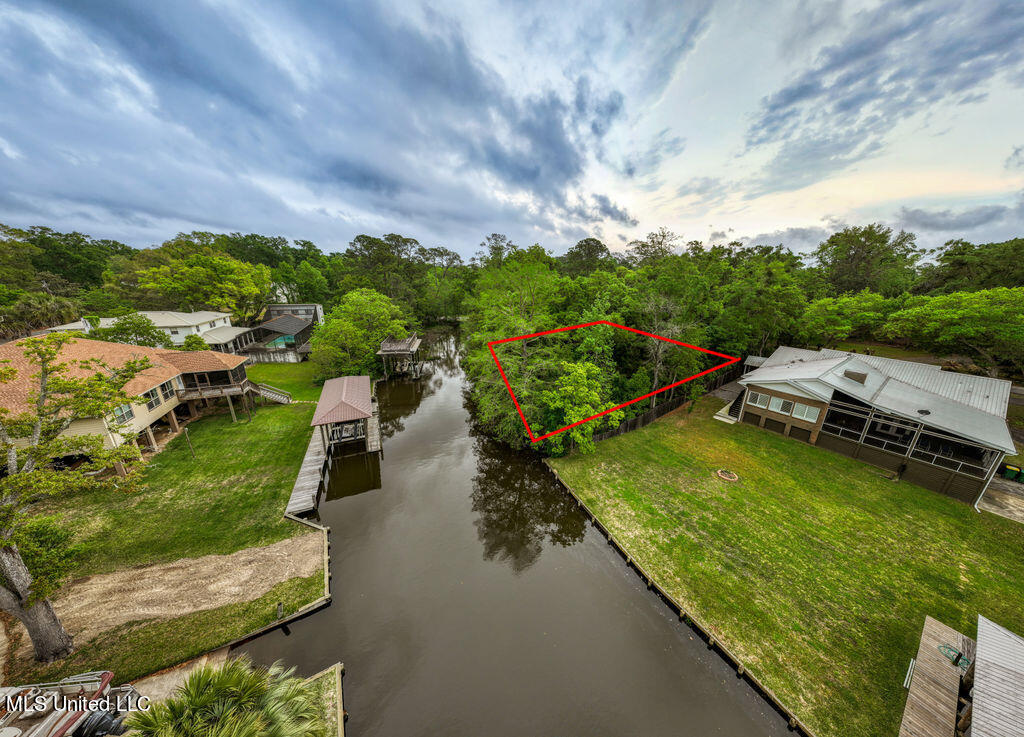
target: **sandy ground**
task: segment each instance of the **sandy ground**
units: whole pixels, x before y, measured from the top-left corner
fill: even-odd
[[[79,646],[104,631],[130,621],[172,618],[195,612],[259,598],[274,586],[291,578],[311,576],[322,568],[322,534],[312,532],[263,547],[245,549],[229,555],[213,555],[176,561],[172,563],[133,568],[89,577],[75,582],[64,588],[53,604],[58,615]],[[31,644],[25,634],[18,651],[19,657],[31,657]]]

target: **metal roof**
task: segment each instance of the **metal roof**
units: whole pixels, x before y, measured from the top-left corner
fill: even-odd
[[[250,332],[250,328],[238,326],[223,326],[214,328],[202,333],[201,337],[208,343],[221,344],[225,343],[243,334]]]
[[[748,365],[757,367],[763,365],[767,358],[762,356],[748,355],[744,361],[744,365]]]
[[[419,349],[422,340],[414,333],[410,336],[403,339],[388,338],[381,342],[380,349],[376,355],[382,355],[396,353],[412,353]]]
[[[281,335],[296,335],[310,326],[312,322],[291,314],[284,314],[263,323],[259,327]]]
[[[229,313],[210,311],[198,311],[190,313],[158,310],[154,311],[140,310],[135,313],[149,318],[158,328],[193,327],[231,316]],[[81,330],[85,329],[84,318],[68,323],[48,328],[47,331],[62,331]],[[99,321],[99,327],[111,327],[115,321],[117,317],[101,317]]]
[[[1024,735],[1024,639],[1012,632],[979,615],[975,668],[972,724],[971,728],[973,737],[1007,737],[1011,735]]]
[[[782,346],[760,367],[739,379],[741,385],[785,382],[826,400],[831,399],[831,390],[838,390],[885,411],[1012,453],[1017,452],[1005,421],[1011,383],[1007,381],[940,370],[938,366],[837,351],[813,351]],[[847,370],[866,375],[863,384],[844,375]]]
[[[371,417],[373,412],[372,395],[372,385],[368,376],[345,376],[331,379],[325,382],[311,424],[313,426],[352,421]]]

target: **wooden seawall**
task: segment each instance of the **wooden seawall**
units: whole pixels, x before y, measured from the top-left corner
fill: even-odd
[[[322,485],[327,457],[320,434],[316,429],[312,434],[289,500],[286,509],[286,514],[293,515],[300,515],[310,513],[316,508],[317,498]]]

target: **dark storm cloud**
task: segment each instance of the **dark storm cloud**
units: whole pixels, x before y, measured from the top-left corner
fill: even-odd
[[[761,234],[751,237],[745,237],[738,239],[746,245],[764,245],[771,246],[782,245],[798,253],[811,251],[842,226],[836,223],[830,223],[825,226],[792,227]]]
[[[578,191],[589,161],[600,157],[607,134],[625,115],[626,97],[590,75],[571,72],[569,87],[520,87],[471,50],[461,26],[433,11],[416,20],[372,2],[291,4],[82,2],[0,5],[0,63],[8,69],[0,94],[0,176],[3,180],[0,216],[28,226],[50,212],[55,227],[97,222],[96,234],[134,240],[171,236],[174,228],[243,229],[310,237],[337,248],[358,232],[394,229],[464,247],[477,243],[480,231],[505,230],[535,241],[601,219],[632,226],[637,220],[605,195]],[[658,58],[667,68],[693,45],[692,35],[680,34]],[[636,20],[635,35],[642,36],[654,18]],[[669,138],[656,144],[666,151],[677,145]]]
[[[965,231],[1002,220],[1012,212],[1012,208],[1000,205],[988,205],[957,211],[948,209],[938,210],[931,210],[903,207],[896,218],[905,227],[930,231]]]
[[[747,150],[774,145],[773,156],[750,191],[751,195],[802,188],[882,151],[891,130],[902,121],[940,102],[969,104],[985,98],[985,85],[1004,72],[1014,85],[1024,84],[1024,4],[1013,0],[976,5],[950,1],[926,3],[894,0],[855,15],[848,24],[850,29],[838,43],[825,47],[812,65],[784,87],[765,97],[746,134]]]

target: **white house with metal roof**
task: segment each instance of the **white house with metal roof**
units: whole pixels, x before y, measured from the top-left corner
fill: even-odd
[[[1006,420],[1011,383],[1005,380],[943,371],[940,366],[832,350],[807,350],[783,346],[748,370],[738,381],[745,389],[719,418],[744,422],[837,451],[896,472],[900,478],[976,504],[1006,454],[1016,453]]]
[[[231,353],[236,353],[245,346],[252,343],[255,339],[246,339],[252,329],[231,325],[231,314],[214,311],[196,311],[190,313],[160,310],[145,310],[136,312],[151,320],[155,326],[167,334],[174,346],[181,346],[188,335],[198,335],[214,350]],[[80,331],[89,334],[94,327],[83,317],[77,321],[49,328],[43,332]],[[98,318],[97,327],[107,328],[113,325],[117,318],[111,317]]]

